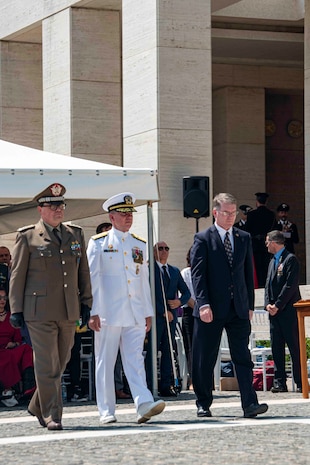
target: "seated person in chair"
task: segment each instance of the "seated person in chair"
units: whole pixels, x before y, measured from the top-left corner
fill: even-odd
[[[15,406],[18,402],[14,395],[14,391],[13,387],[21,382],[21,397],[31,397],[36,388],[33,364],[33,355],[31,346],[22,343],[22,338],[20,330],[12,327],[10,323],[10,313],[8,309],[8,299],[6,290],[0,287],[0,381],[4,388],[1,401],[8,407]]]

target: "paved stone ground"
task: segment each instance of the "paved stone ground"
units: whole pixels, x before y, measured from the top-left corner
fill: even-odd
[[[181,392],[178,398],[168,399],[165,411],[145,425],[138,425],[132,402],[119,401],[116,413],[118,422],[111,425],[99,426],[99,416],[94,402],[65,405],[63,421],[64,430],[60,432],[49,432],[44,428],[40,427],[36,419],[28,415],[26,405],[9,409],[0,406],[0,465],[44,465],[48,464],[67,465],[84,465],[111,464],[138,465],[142,464],[165,465],[195,464],[230,465],[272,464],[291,465],[310,465],[310,401],[295,393],[276,394],[259,392],[259,400],[269,403],[269,411],[255,419],[243,419],[241,410],[239,393],[234,391],[219,392],[215,393],[212,408],[213,417],[209,419],[200,419],[196,418],[195,397],[191,391]]]

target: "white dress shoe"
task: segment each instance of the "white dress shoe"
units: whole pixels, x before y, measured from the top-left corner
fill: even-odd
[[[8,390],[7,392],[3,391],[2,393],[3,399],[2,397],[1,401],[6,407],[13,407],[17,405],[18,403],[17,399],[16,399],[12,390]]]
[[[100,424],[104,424],[115,423],[117,420],[115,416],[113,415],[107,415],[105,416],[101,416],[100,419]]]
[[[164,410],[165,406],[165,402],[163,400],[159,400],[155,402],[149,402],[141,404],[138,409],[138,420],[137,420],[139,424],[147,422],[151,417],[159,414]]]

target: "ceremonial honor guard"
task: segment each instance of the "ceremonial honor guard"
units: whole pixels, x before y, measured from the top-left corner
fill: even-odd
[[[234,224],[234,227],[237,227],[238,229],[245,230],[246,228],[247,214],[254,209],[250,206],[245,204],[243,204],[239,206],[240,215],[241,215],[240,219]]]
[[[273,228],[282,232],[285,238],[285,246],[288,251],[295,254],[294,244],[299,244],[299,236],[298,232],[297,225],[288,220],[288,213],[290,209],[289,205],[285,203],[281,203],[277,208],[277,212],[278,220]]]

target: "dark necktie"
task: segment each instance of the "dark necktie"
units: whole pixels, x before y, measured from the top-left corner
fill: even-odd
[[[169,285],[170,281],[170,279],[167,271],[167,267],[165,264],[163,267],[162,265],[163,273],[163,277],[164,287],[166,291]]]
[[[232,267],[233,260],[233,256],[232,247],[229,237],[229,232],[227,231],[225,235],[224,242],[224,246],[227,256],[230,266]]]
[[[61,236],[60,232],[57,228],[53,228],[53,233],[57,240],[60,245],[61,243]]]

